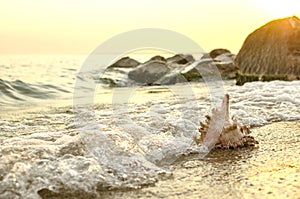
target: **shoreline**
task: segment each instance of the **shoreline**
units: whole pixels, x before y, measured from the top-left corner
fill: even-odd
[[[281,197],[298,199],[300,192],[300,174],[299,170],[300,166],[300,158],[299,154],[300,148],[300,120],[288,122],[277,122],[260,127],[256,127],[252,129],[254,135],[260,142],[257,148],[243,148],[231,150],[214,149],[204,160],[189,158],[172,166],[174,173],[172,179],[163,179],[153,186],[146,187],[137,190],[117,191],[108,191],[100,193],[100,197],[111,198],[202,198],[215,199],[220,198],[221,195],[227,198],[257,198],[266,197],[277,198]],[[289,138],[295,141],[288,146],[279,144],[276,147],[276,143],[288,142],[288,134],[294,134],[298,139]],[[280,139],[271,139],[274,143],[269,142],[270,136],[262,134],[269,134],[271,131],[275,137],[283,137]],[[281,135],[277,133],[285,130],[287,135]],[[291,153],[285,154],[286,147]],[[294,152],[298,150],[298,154]]]

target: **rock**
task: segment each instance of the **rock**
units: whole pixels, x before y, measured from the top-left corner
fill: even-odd
[[[235,65],[234,63],[229,63],[219,62],[221,63],[216,63],[216,65],[221,75],[222,79],[234,79],[236,78],[236,74],[238,70],[238,69]]]
[[[203,54],[202,58],[200,60],[197,65],[190,64],[185,67],[182,71],[181,74],[189,81],[200,81],[202,78],[202,76],[199,71],[200,67],[207,68],[215,66],[217,67],[223,79],[234,79],[236,76],[237,68],[234,63],[235,55],[230,52],[229,50],[223,49],[214,49],[216,50],[212,50],[209,54],[207,53]],[[212,59],[210,54],[212,54],[213,59]]]
[[[213,59],[209,58],[204,58],[204,56],[199,60],[195,61],[192,55],[178,54],[172,57],[166,59],[163,57],[158,55],[153,57],[149,60],[142,64],[128,57],[122,58],[108,68],[100,78],[103,83],[108,85],[111,87],[120,87],[140,85],[167,85],[192,81],[202,81],[202,76],[199,71],[199,67],[208,67],[217,66],[221,74],[224,79],[230,79],[234,78],[237,69],[233,63],[235,56],[227,50],[226,52],[221,54]],[[198,65],[193,64],[197,61]]]
[[[121,87],[130,86],[133,84],[132,82],[128,80],[128,72],[139,65],[141,63],[129,57],[124,57],[120,59],[113,64],[108,67],[107,68],[100,78],[100,81],[110,87]]]
[[[190,82],[191,81],[198,81],[202,79],[201,73],[200,72],[197,68],[198,65],[192,64],[188,66],[181,71],[181,75],[188,81]],[[206,63],[201,63],[204,64]]]
[[[120,70],[113,68],[109,68],[101,75],[100,79],[101,83],[103,83],[109,86],[110,87],[123,87],[127,85],[127,74],[124,72]]]
[[[179,70],[174,70],[176,71],[172,71],[165,75],[161,78],[155,82],[158,85],[173,85],[179,83],[188,82],[186,78],[181,74]]]
[[[202,74],[200,73],[200,69],[210,68],[217,67],[218,71],[219,71],[222,78],[225,79],[234,79],[236,76],[237,68],[234,63],[234,55],[232,54],[224,54],[215,58],[214,60],[209,58],[203,58],[184,68],[181,72],[182,75],[189,81],[198,81],[202,79]]]
[[[153,61],[148,61],[143,64],[139,65],[139,66],[128,73],[128,77],[136,82],[140,83],[144,85],[150,85],[154,84],[154,83],[165,75],[170,71],[170,69],[165,62],[152,60]]]
[[[116,68],[134,68],[136,67],[141,63],[129,57],[124,57],[120,59],[116,62],[107,68],[107,69]]]
[[[234,55],[230,53],[225,53],[218,56],[213,59],[220,73],[222,78],[225,79],[234,79],[236,78],[236,74],[238,70],[238,69],[234,63],[235,55]]]
[[[159,55],[153,57],[148,61],[159,61],[166,62],[167,60],[163,57]]]
[[[100,77],[100,81],[110,87],[124,87],[133,85],[133,82],[128,79],[128,72],[132,70],[132,68],[123,68],[111,67],[107,69],[106,70],[102,76]]]
[[[170,64],[185,64],[194,62],[195,60],[193,56],[188,54],[177,54],[173,56],[174,57],[167,58],[167,62]]]
[[[213,59],[223,54],[231,54],[231,52],[229,50],[220,48],[221,49],[216,49],[212,50],[209,54],[212,59]]]
[[[239,70],[237,74],[237,84],[240,85],[244,84],[245,82],[254,81],[289,80],[293,80],[300,79],[300,19],[294,16],[294,17],[285,18],[272,21],[257,29],[247,37],[235,60],[235,63]]]
[[[222,54],[212,59],[216,62],[220,62],[233,63],[235,59],[236,56],[233,54],[229,53],[226,53]]]

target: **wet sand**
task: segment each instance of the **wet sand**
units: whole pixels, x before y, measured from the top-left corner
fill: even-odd
[[[252,130],[253,135],[259,142],[259,146],[254,148],[243,148],[235,150],[228,150],[216,149],[203,159],[198,159],[192,156],[186,157],[176,162],[175,164],[167,167],[172,168],[173,174],[171,178],[161,180],[154,185],[137,190],[117,191],[107,191],[101,193],[101,198],[212,198],[291,198],[300,199],[300,121],[295,122],[280,122],[253,129]]]

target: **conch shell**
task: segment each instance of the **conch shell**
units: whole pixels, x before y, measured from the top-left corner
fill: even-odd
[[[213,108],[210,115],[206,115],[206,119],[204,123],[200,121],[200,128],[198,129],[200,133],[200,138],[194,137],[194,140],[198,146],[198,144],[204,144],[211,143],[212,147],[219,148],[234,148],[248,146],[253,146],[258,143],[253,137],[249,135],[251,132],[249,128],[245,125],[237,121],[233,115],[230,119],[229,110],[229,95],[225,94],[221,107],[217,108]]]

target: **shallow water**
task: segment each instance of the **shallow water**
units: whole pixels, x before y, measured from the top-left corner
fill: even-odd
[[[300,120],[298,93],[300,82],[272,82],[270,83],[253,83],[240,87],[227,85],[226,90],[232,97],[232,111],[238,119],[253,127],[273,123],[272,125],[254,129],[254,135],[260,143],[258,148],[248,148],[236,150],[216,150],[206,156],[202,155],[183,157],[193,145],[192,136],[197,135],[198,121],[203,120],[210,107],[209,95],[205,90],[205,85],[195,84],[194,89],[201,92],[187,98],[178,98],[166,89],[158,87],[143,88],[136,92],[137,97],[144,96],[149,101],[124,104],[97,104],[87,109],[80,109],[76,114],[71,106],[55,107],[38,111],[34,109],[25,111],[21,114],[14,112],[7,112],[2,114],[1,125],[1,155],[0,198],[35,198],[51,196],[64,193],[69,196],[81,194],[85,197],[115,196],[148,195],[152,197],[187,197],[205,193],[214,198],[220,194],[234,197],[241,192],[246,191],[245,196],[257,193],[271,195],[287,187],[293,191],[284,193],[293,198],[298,192],[299,152],[299,124],[288,123],[278,124],[273,122],[278,121]],[[145,186],[151,186],[135,192],[121,192],[117,190],[137,189]],[[279,91],[277,96],[270,96],[269,89]],[[271,183],[274,179],[278,181],[278,188]],[[185,87],[177,85],[177,90]],[[191,185],[183,186],[190,181]],[[152,102],[151,97],[157,99]],[[270,180],[264,182],[265,177]],[[247,187],[252,188],[249,193]],[[285,174],[291,175],[286,178]]]
[[[260,142],[258,147],[233,150],[224,150],[216,149],[203,159],[194,158],[193,156],[186,157],[179,160],[171,167],[173,172],[172,178],[159,181],[156,185],[137,190],[104,192],[100,195],[105,198],[300,198],[300,147],[299,143],[300,139],[300,122],[280,122],[253,129],[253,134]]]
[[[300,121],[300,81],[286,82],[277,81],[248,83],[241,87],[235,86],[233,81],[224,81],[224,93],[229,93],[231,97],[231,111],[239,120],[252,127],[254,137],[260,142],[257,148],[245,148],[234,150],[215,150],[208,154],[186,155],[194,145],[192,137],[196,135],[199,121],[204,119],[212,104],[211,96],[218,96],[212,92],[219,92],[219,88],[209,90],[204,83],[195,83],[188,85],[183,85],[112,89],[99,87],[96,91],[93,105],[85,105],[81,107],[72,106],[72,81],[76,76],[73,65],[68,78],[57,82],[48,77],[53,86],[62,88],[68,92],[53,90],[54,96],[41,98],[40,93],[35,96],[33,92],[43,92],[44,84],[40,87],[35,78],[26,76],[1,78],[3,84],[8,85],[8,91],[23,100],[12,98],[2,90],[5,95],[1,104],[0,121],[0,198],[65,198],[69,197],[96,198],[135,198],[139,197],[166,198],[171,197],[184,198],[195,197],[214,198],[222,196],[229,198],[278,197],[299,198],[299,122],[285,122],[287,121]],[[56,74],[64,70],[55,68]],[[30,84],[29,91],[22,91]],[[67,81],[69,86],[63,86]],[[40,66],[38,61],[35,65]]]

